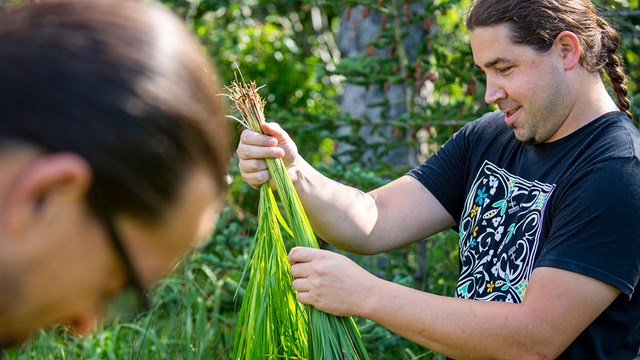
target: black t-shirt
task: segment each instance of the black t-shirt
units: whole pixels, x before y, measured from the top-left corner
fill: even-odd
[[[559,268],[595,278],[621,290],[621,295],[561,354],[560,359],[640,359],[640,294],[637,290],[640,274],[640,133],[623,112],[607,113],[567,136],[554,142],[537,145],[526,145],[517,140],[500,112],[494,112],[466,125],[427,161],[409,173],[426,187],[455,219],[460,238],[460,274],[455,296],[461,298],[519,303],[525,298],[530,275],[534,268],[541,266]]]

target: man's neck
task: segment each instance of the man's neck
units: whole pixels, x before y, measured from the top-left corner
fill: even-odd
[[[589,73],[582,77],[580,82],[577,84],[578,88],[578,95],[576,103],[576,108],[578,116],[582,118],[587,118],[593,120],[606,113],[619,110],[616,104],[607,90],[599,74]]]
[[[575,101],[567,117],[560,130],[565,136],[572,133],[582,127],[603,115],[610,112],[619,110],[617,106],[607,91],[599,75],[595,74],[588,74],[581,77],[577,84],[574,97]]]

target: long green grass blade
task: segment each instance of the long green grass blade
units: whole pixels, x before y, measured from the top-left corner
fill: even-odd
[[[298,303],[291,285],[292,279],[286,253],[278,225],[277,212],[277,205],[271,189],[267,186],[262,186],[260,190],[259,220],[257,233],[251,246],[247,265],[250,269],[250,276],[239,314],[238,325],[234,338],[234,359],[307,359],[306,313],[300,303]]]

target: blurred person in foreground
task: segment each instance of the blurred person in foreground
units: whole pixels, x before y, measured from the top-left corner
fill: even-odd
[[[460,234],[460,273],[454,298],[417,291],[373,276],[342,255],[324,250],[293,248],[288,256],[299,301],[336,315],[351,315],[370,319],[408,339],[453,358],[546,359],[638,359],[640,350],[640,219],[640,134],[632,122],[624,73],[617,53],[620,41],[617,33],[598,13],[589,0],[475,0],[466,18],[474,60],[486,77],[485,101],[500,108],[463,127],[431,158],[401,178],[368,193],[334,182],[313,169],[298,153],[294,142],[276,123],[263,126],[266,135],[244,130],[237,150],[244,180],[255,187],[270,179],[263,158],[280,157],[285,161],[315,231],[325,240],[347,251],[364,254],[374,254],[396,248],[452,227]],[[607,76],[617,101],[608,94],[604,80]]]
[[[54,324],[65,324],[81,335],[90,332],[112,298],[127,287],[142,293],[174,267],[181,257],[212,231],[225,186],[225,175],[230,151],[224,106],[216,76],[194,37],[179,18],[158,3],[108,0],[63,0],[36,2],[0,13],[0,348],[22,343],[36,329]]]

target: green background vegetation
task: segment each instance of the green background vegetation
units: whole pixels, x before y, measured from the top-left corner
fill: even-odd
[[[415,12],[405,0],[374,1],[252,0],[164,0],[166,4],[183,17],[201,40],[226,85],[232,82],[236,62],[246,78],[265,86],[260,92],[268,101],[266,115],[268,120],[278,122],[290,132],[306,159],[330,177],[365,190],[379,186],[399,176],[427,156],[461,126],[489,109],[483,103],[483,85],[473,64],[464,23],[464,12],[469,0],[412,1],[421,5]],[[153,310],[137,316],[122,314],[109,316],[94,335],[76,339],[61,328],[41,331],[24,347],[0,355],[7,359],[229,359],[232,352],[232,336],[246,281],[241,281],[241,273],[256,226],[258,192],[241,182],[235,158],[230,166],[231,184],[216,231],[206,245],[188,255],[169,277],[161,282],[152,292]],[[404,285],[438,294],[452,295],[458,270],[457,236],[451,231],[386,254],[368,257],[351,256],[359,263],[378,276]],[[636,123],[640,104],[640,13],[637,0],[598,1],[609,20],[617,24],[624,38],[623,51]],[[367,320],[357,320],[372,359],[434,359],[443,357],[398,336]],[[360,54],[337,57],[333,42],[346,15],[367,18],[377,12],[380,31]],[[378,109],[379,117],[353,116],[341,106],[339,100],[349,84],[382,94],[381,100],[366,106]],[[383,95],[395,86],[414,96],[405,97],[402,113],[393,112],[394,105]],[[396,149],[409,147],[415,161],[395,162],[380,160]],[[409,26],[417,26],[423,32],[417,41],[409,42]],[[409,62],[401,50],[408,46],[415,52]],[[427,96],[419,96],[425,84],[429,85]],[[236,141],[241,127],[234,123]],[[372,137],[361,136],[364,128]],[[335,153],[346,145],[348,150]]]

